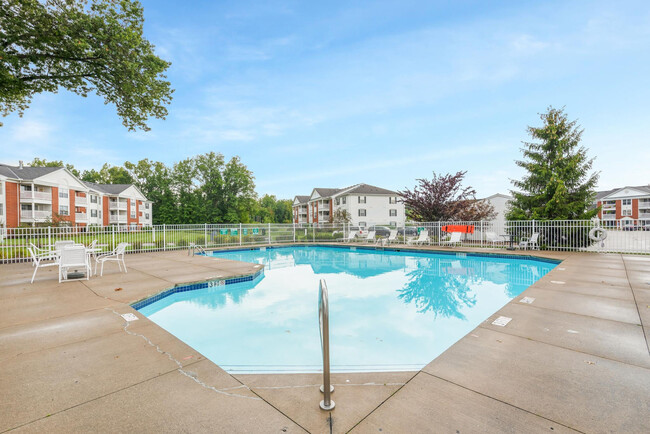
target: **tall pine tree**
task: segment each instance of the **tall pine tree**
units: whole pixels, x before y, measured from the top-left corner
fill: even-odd
[[[518,191],[511,191],[513,196],[507,216],[508,220],[526,220],[530,219],[549,220],[572,220],[589,219],[597,215],[597,209],[592,208],[598,174],[591,171],[594,159],[587,156],[587,149],[579,144],[584,130],[574,121],[569,121],[563,109],[556,109],[549,107],[548,112],[540,115],[543,127],[528,127],[528,132],[535,141],[525,142],[522,150],[524,159],[515,162],[529,173],[520,180],[510,180]]]

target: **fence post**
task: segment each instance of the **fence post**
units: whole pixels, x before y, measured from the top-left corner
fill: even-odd
[[[271,225],[272,224],[268,223],[268,243],[271,244]]]
[[[315,242],[315,227],[312,223],[312,242]]]
[[[207,249],[208,240],[207,235],[207,223],[205,223],[204,226],[204,245]]]
[[[295,244],[296,239],[295,226],[295,221],[293,224],[293,241]]]
[[[167,247],[166,238],[166,224],[163,224],[163,250],[166,251],[166,245]]]
[[[52,249],[51,231],[51,226],[48,226],[48,249]]]
[[[484,222],[485,221],[481,220],[481,233],[480,246],[483,247],[484,231]]]
[[[242,243],[242,225],[240,222],[239,227],[239,244],[241,247]]]
[[[112,226],[112,249],[115,249],[116,244],[115,243],[115,226]]]

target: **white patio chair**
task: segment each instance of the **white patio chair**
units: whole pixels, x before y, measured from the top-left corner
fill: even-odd
[[[494,232],[486,232],[486,241],[492,243],[492,247],[495,247],[496,244],[503,244],[505,240],[504,239],[504,238],[499,236]]]
[[[455,246],[462,243],[461,238],[463,233],[459,232],[452,232],[449,239],[444,241],[439,242],[442,245],[448,245]]]
[[[100,276],[104,276],[103,275],[104,262],[113,261],[117,263],[121,273],[122,267],[124,267],[124,272],[127,273],[127,268],[124,261],[125,250],[129,245],[129,243],[119,243],[112,252],[107,253],[97,256],[96,261],[96,265],[101,264],[101,271]],[[95,271],[96,274],[97,265]]]
[[[85,247],[74,245],[70,247],[62,247],[59,259],[59,283],[70,280],[68,276],[70,269],[74,269],[76,271],[83,269],[85,273],[85,280],[89,280],[91,269]]]
[[[57,253],[54,251],[38,247],[32,243],[29,243],[35,254],[37,256],[42,260],[55,259],[57,258]]]
[[[356,236],[356,232],[354,231],[349,231],[347,237],[342,238],[341,241],[346,242],[351,242],[355,240]]]
[[[59,254],[62,248],[66,246],[74,246],[75,242],[71,240],[64,240],[62,241],[56,241],[54,244],[54,251],[58,254]]]
[[[419,234],[418,238],[411,238],[407,240],[407,245],[415,245],[420,244],[429,243],[430,239],[428,230],[422,230]]]
[[[56,256],[53,258],[48,258],[41,256],[37,255],[32,248],[33,247],[28,247],[28,250],[33,261],[33,264],[35,268],[33,275],[31,279],[30,283],[33,283],[36,274],[39,268],[43,268],[51,266],[58,266],[58,261]],[[49,259],[55,259],[54,262],[44,263],[42,262]]]
[[[88,251],[87,253],[89,257],[89,262],[91,266],[91,270],[93,265],[91,264],[96,263],[97,253],[97,252],[92,251]],[[88,245],[88,250],[91,250],[96,249],[98,241],[99,240],[95,239]]]
[[[385,240],[386,244],[390,244],[392,242],[397,242],[397,238],[398,232],[397,230],[390,230],[389,235],[387,238],[381,239],[384,240]]]
[[[367,238],[366,236],[365,241],[369,243],[370,242],[375,242],[376,231],[368,231]]]
[[[539,249],[538,241],[539,235],[539,233],[533,233],[530,238],[526,237],[525,237],[520,240],[519,247],[522,249],[526,250],[530,248],[531,250],[535,249]]]

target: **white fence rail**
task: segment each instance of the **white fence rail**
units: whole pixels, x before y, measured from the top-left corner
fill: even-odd
[[[537,245],[527,246],[544,250],[650,254],[650,227],[640,220],[621,226],[604,228],[606,239],[596,242],[588,236],[593,228],[603,226],[591,221],[528,221],[508,222],[486,221],[464,222],[413,222],[397,227],[380,226],[368,228],[355,227],[348,224],[328,224],[310,225],[288,224],[220,224],[164,225],[135,229],[115,226],[99,227],[37,227],[0,229],[0,262],[18,262],[30,259],[28,248],[32,244],[40,248],[50,249],[57,240],[71,240],[88,245],[94,240],[106,251],[112,250],[119,242],[130,243],[129,252],[163,251],[188,248],[191,243],[207,248],[261,244],[277,244],[349,241],[348,235],[352,232],[357,235],[351,242],[368,243],[367,236],[368,230],[375,229],[377,240],[388,237],[390,230],[397,230],[397,243],[405,243],[426,229],[429,236],[423,244],[442,247],[452,231],[462,231],[460,245],[468,247],[493,248],[513,248],[524,247],[523,241],[538,233]]]

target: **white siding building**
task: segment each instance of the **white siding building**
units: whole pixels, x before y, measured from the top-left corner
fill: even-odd
[[[368,227],[376,225],[399,226],[404,225],[406,219],[404,206],[397,192],[366,184],[358,184],[353,186],[341,189],[327,188],[314,188],[310,196],[296,196],[293,203],[294,217],[294,223],[320,224],[330,222],[333,215],[337,210],[344,210],[349,213],[351,226]]]

